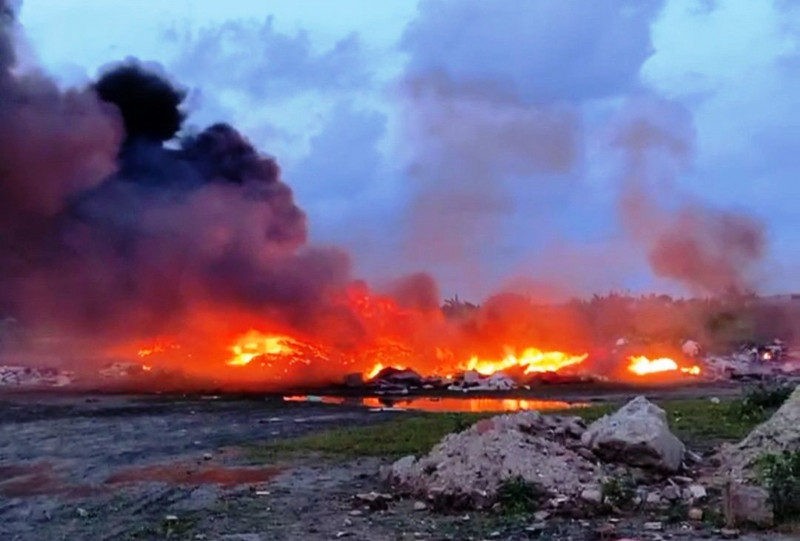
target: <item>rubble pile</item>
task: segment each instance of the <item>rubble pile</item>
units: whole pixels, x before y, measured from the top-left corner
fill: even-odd
[[[546,498],[545,508],[566,513],[577,510],[615,504],[609,500],[606,488],[609,484],[631,483],[630,498],[638,505],[658,508],[679,503],[692,505],[706,499],[705,488],[695,482],[684,462],[685,446],[669,431],[664,411],[640,396],[612,415],[604,417],[587,427],[580,418],[571,416],[544,416],[534,411],[500,416],[480,421],[464,432],[448,435],[425,456],[419,458],[412,456],[404,457],[383,471],[384,479],[399,493],[423,499],[435,508],[485,508],[496,504],[499,490],[504,482],[520,478],[538,488]]]
[[[60,387],[68,385],[73,382],[75,375],[69,372],[53,368],[38,368],[19,366],[0,366],[0,386],[39,386]]]
[[[447,387],[448,390],[455,391],[471,392],[488,391],[505,391],[517,388],[516,381],[502,372],[497,372],[488,376],[485,376],[475,371],[467,371],[456,381]]]
[[[593,484],[601,472],[595,464],[576,450],[581,447],[580,437],[586,427],[578,417],[546,417],[536,412],[524,412],[482,420],[464,432],[447,435],[427,456],[417,459],[412,455],[398,460],[385,474],[390,483],[403,492],[427,498],[434,506],[463,508],[468,507],[479,508],[491,505],[503,480],[519,477],[536,484],[550,492],[576,496]]]
[[[723,446],[719,454],[721,463],[728,476],[737,481],[747,481],[754,480],[757,474],[757,467],[759,460],[763,455],[788,451],[800,450],[800,386],[798,386],[782,406],[766,421],[751,431],[749,435],[737,444]]]

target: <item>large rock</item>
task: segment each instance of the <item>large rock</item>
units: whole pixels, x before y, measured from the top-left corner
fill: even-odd
[[[669,429],[666,412],[640,395],[613,414],[605,416],[590,425],[582,436],[582,443],[591,449],[604,460],[620,462],[636,466],[653,468],[673,472],[679,470],[685,453],[685,446]]]
[[[535,412],[524,412],[480,421],[464,432],[448,435],[426,456],[419,458],[408,456],[397,461],[384,474],[389,482],[399,491],[429,500],[439,507],[487,507],[495,501],[498,489],[504,480],[520,477],[540,487],[544,493],[578,498],[583,490],[596,484],[600,476],[598,467],[569,448],[568,441],[572,440],[575,446],[579,445],[579,438],[573,428],[581,428],[574,418],[544,417]]]

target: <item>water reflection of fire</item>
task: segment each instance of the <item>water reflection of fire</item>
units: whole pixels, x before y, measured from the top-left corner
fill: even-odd
[[[554,411],[589,406],[583,402],[570,402],[555,400],[527,399],[475,398],[470,399],[452,398],[421,397],[399,400],[385,400],[373,397],[355,398],[348,398],[337,396],[321,396],[296,395],[286,396],[282,400],[289,402],[313,402],[331,405],[344,405],[348,404],[376,409],[389,407],[395,409],[435,412],[503,412],[532,411]]]

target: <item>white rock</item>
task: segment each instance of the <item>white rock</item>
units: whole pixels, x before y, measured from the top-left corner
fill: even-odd
[[[415,511],[423,511],[427,509],[427,505],[423,502],[419,501],[415,501],[413,505],[414,512]]]
[[[601,503],[603,499],[602,493],[600,490],[593,488],[587,488],[581,492],[580,496],[583,501],[591,503]]]
[[[641,396],[634,399],[613,414],[602,417],[590,425],[583,434],[581,440],[584,445],[606,460],[621,462],[636,466],[652,468],[675,472],[681,467],[685,451],[683,443],[670,431],[665,411]]]
[[[690,496],[692,501],[701,501],[707,497],[707,492],[704,486],[698,484],[694,484],[687,487],[687,490]]]
[[[699,521],[703,519],[704,514],[702,509],[698,508],[691,508],[688,512],[688,518],[693,521]]]
[[[651,531],[659,531],[663,530],[663,523],[653,521],[655,522],[645,522],[643,525],[644,530]]]

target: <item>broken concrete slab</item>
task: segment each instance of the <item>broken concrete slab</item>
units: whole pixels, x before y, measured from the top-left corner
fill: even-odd
[[[615,413],[605,416],[591,424],[583,434],[581,442],[605,460],[619,462],[631,465],[674,472],[680,469],[685,453],[685,445],[670,431],[665,411],[643,397],[639,396],[628,403]]]

